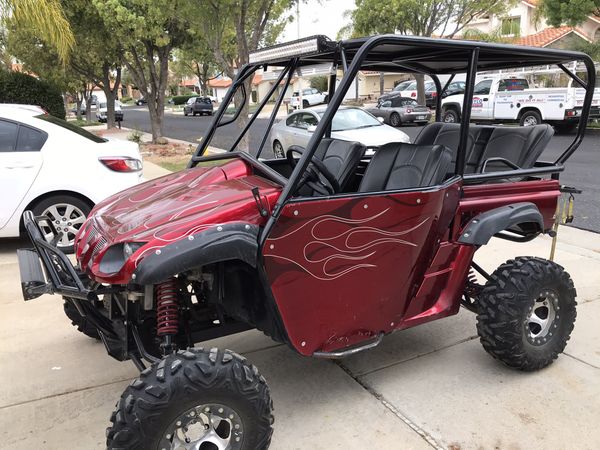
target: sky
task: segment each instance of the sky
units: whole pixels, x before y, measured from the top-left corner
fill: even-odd
[[[337,32],[348,22],[343,17],[344,11],[354,9],[355,5],[354,0],[308,0],[304,2],[300,1],[300,38],[318,34],[323,34],[327,36],[331,39],[336,39]],[[284,42],[298,38],[298,23],[295,18],[293,22],[287,25],[279,41]]]

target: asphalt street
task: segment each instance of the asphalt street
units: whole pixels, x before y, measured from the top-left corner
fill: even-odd
[[[600,232],[600,131],[592,130],[587,134],[579,148],[567,163],[565,170],[561,175],[561,184],[576,187],[583,190],[582,194],[576,196],[575,207],[575,218],[573,225],[579,228]],[[186,117],[180,114],[165,113],[164,133],[168,137],[194,142],[198,142],[207,131],[213,118],[206,116]],[[125,119],[123,126],[150,132],[150,124],[147,109],[138,107],[127,107],[125,113]],[[549,145],[542,155],[542,160],[553,161],[566,149],[573,139],[575,135],[558,135],[553,137]],[[237,129],[235,123],[220,128],[211,145],[221,148],[228,148],[233,144]],[[250,130],[250,148],[258,148],[260,141],[267,126],[268,119],[257,119],[255,123]],[[400,128],[413,139],[417,136],[421,129],[420,127],[409,126]],[[262,155],[266,157],[272,155],[271,144],[268,140]]]

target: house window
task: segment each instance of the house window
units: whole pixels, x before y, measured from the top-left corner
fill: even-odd
[[[520,15],[515,17],[508,17],[502,19],[501,28],[501,32],[503,36],[520,36],[520,25],[521,19]]]

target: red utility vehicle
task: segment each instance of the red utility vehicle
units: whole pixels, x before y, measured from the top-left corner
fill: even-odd
[[[134,449],[267,449],[273,425],[272,405],[266,381],[249,361],[229,350],[193,348],[199,342],[255,327],[302,355],[335,359],[376,346],[388,333],[458,313],[461,305],[477,314],[477,329],[485,350],[510,367],[533,371],[549,365],[563,350],[575,322],[575,290],[569,275],[556,263],[533,257],[515,257],[488,275],[472,260],[476,251],[493,237],[522,242],[551,231],[561,190],[558,175],[583,138],[595,83],[595,67],[588,56],[579,52],[391,35],[334,42],[319,36],[260,50],[241,68],[188,168],[119,193],[96,206],[75,240],[77,267],[40,232],[39,224],[48,220],[26,212],[24,223],[34,247],[18,251],[25,300],[50,292],[64,296],[66,313],[82,332],[102,340],[111,357],[133,361],[142,373],[122,394],[107,433],[107,447]],[[469,121],[476,71],[556,64],[587,91],[575,140],[555,162],[538,161],[553,132],[551,126],[519,127],[470,126]],[[390,72],[427,73],[435,82],[438,96],[437,122],[426,126],[413,144],[391,142],[369,151],[360,143],[330,139],[332,119],[360,69]],[[286,159],[259,159],[292,77],[305,66],[331,63],[329,103],[307,147],[286,149]],[[226,154],[203,156],[217,128],[236,120],[224,116],[237,91],[245,97],[244,84],[259,68],[277,67],[279,78]],[[436,75],[467,73],[462,124],[439,123],[444,88]],[[261,145],[249,153],[237,151],[244,136],[271,96],[277,97]],[[578,59],[588,71],[586,80],[566,70],[565,64]],[[488,280],[478,285],[472,269]],[[335,89],[338,70],[345,74]]]

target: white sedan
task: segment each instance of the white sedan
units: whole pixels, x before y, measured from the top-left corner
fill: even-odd
[[[407,143],[411,140],[408,135],[402,131],[384,124],[370,113],[359,107],[340,107],[333,118],[331,138],[349,141],[359,141],[368,148],[377,147],[390,142],[400,142]],[[274,155],[278,158],[285,158],[285,153],[290,146],[295,145],[306,147],[311,136],[327,107],[325,106],[297,111],[292,113],[273,126],[271,133],[271,142]]]
[[[0,237],[19,237],[23,211],[30,209],[36,215],[47,216],[63,234],[57,245],[65,252],[72,251],[74,237],[94,205],[105,198],[140,182],[142,174],[142,161],[137,143],[120,140],[108,140],[97,136],[79,127],[50,115],[30,105],[0,105],[0,190],[2,197],[0,204]],[[50,235],[49,226],[43,230]]]

